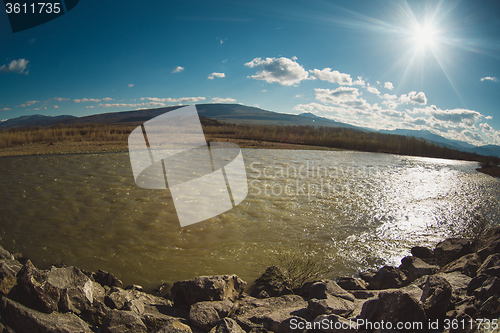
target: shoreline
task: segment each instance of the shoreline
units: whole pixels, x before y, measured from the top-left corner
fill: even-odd
[[[359,272],[357,276],[326,279],[313,275],[299,283],[293,283],[291,274],[276,266],[269,266],[263,275],[253,282],[245,294],[247,283],[235,275],[202,276],[176,282],[171,286],[162,285],[155,293],[146,293],[140,285],[126,286],[112,274],[104,271],[90,272],[62,264],[40,270],[20,254],[14,255],[0,247],[0,332],[56,332],[151,333],[172,332],[191,333],[242,333],[271,332],[276,333],[305,332],[373,332],[368,323],[376,324],[421,323],[420,327],[411,331],[434,332],[493,332],[481,330],[486,320],[491,324],[500,317],[500,225],[472,239],[450,237],[438,243],[434,249],[417,246],[411,249],[411,255],[402,259],[400,267],[384,266],[376,272]],[[468,324],[459,330],[446,329],[446,320]]]

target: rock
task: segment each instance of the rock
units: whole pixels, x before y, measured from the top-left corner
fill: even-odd
[[[146,333],[147,329],[145,325],[141,320],[140,316],[131,311],[110,310],[109,312],[104,320],[101,330],[102,333]]]
[[[55,332],[74,333],[91,332],[90,327],[82,320],[72,313],[67,313],[63,314],[59,313],[54,313],[48,314],[36,311],[26,307],[21,304],[4,297],[0,300],[0,311],[2,319],[16,332]]]
[[[120,280],[112,274],[108,272],[101,270],[100,270],[93,274],[93,276],[94,280],[103,286],[105,286],[123,288],[123,284],[121,280]]]
[[[262,330],[268,330],[275,333],[286,332],[290,332],[290,323],[292,320],[300,322],[311,321],[313,320],[306,308],[308,303],[302,297],[295,295],[285,295],[279,297],[260,299],[248,296],[236,301],[233,308],[233,314],[230,316],[247,332],[266,332]]]
[[[221,318],[227,317],[233,305],[231,301],[225,300],[227,301],[200,302],[193,304],[190,309],[189,315],[189,319],[192,324],[197,327],[204,330],[209,330],[215,326],[219,322]]]
[[[484,235],[479,238],[477,246],[476,245],[477,250],[476,252],[480,255],[482,260],[485,260],[490,254],[500,253],[500,226],[491,229]]]
[[[219,301],[226,300],[235,301],[242,293],[246,285],[247,284],[236,275],[222,275],[220,276],[203,276],[192,279],[174,283],[171,291],[175,306],[188,309],[193,304],[202,301]]]
[[[124,305],[123,309],[127,311],[131,311],[137,314],[141,315],[145,313],[145,309],[144,302],[143,304],[140,300],[134,299],[129,301]]]
[[[368,288],[378,290],[382,289],[397,288],[403,287],[404,285],[408,284],[407,277],[401,269],[390,266],[385,266],[379,270],[372,278],[369,283]]]
[[[14,260],[14,256],[8,251],[6,250],[1,246],[0,247],[0,259]]]
[[[340,315],[345,317],[352,313],[354,309],[354,300],[350,301],[342,298],[329,295],[328,294],[326,299],[318,299],[314,298],[309,300],[307,309],[313,317],[316,317],[323,314],[333,314]]]
[[[433,274],[439,270],[439,266],[431,265],[416,257],[412,256],[407,256],[401,260],[402,264],[400,265],[399,269],[407,271],[408,282],[412,282],[418,278],[424,275],[429,275]]]
[[[432,250],[426,247],[417,246],[411,248],[411,252],[412,256],[423,259],[429,259],[434,257],[434,254]]]
[[[381,291],[377,299],[368,300],[364,304],[361,313],[358,319],[363,320],[364,325],[360,325],[368,331],[373,323],[390,322],[395,328],[398,322],[411,323],[422,323],[424,328],[427,322],[427,318],[422,304],[408,294],[398,290],[394,290],[392,291]]]
[[[125,287],[125,290],[131,290],[144,291],[144,288],[142,286],[133,284],[131,285],[129,285]]]
[[[350,321],[342,317],[332,314],[328,315],[321,315],[315,318],[312,324],[313,325],[312,329],[327,333],[353,333],[357,331],[356,328],[355,321]]]
[[[475,299],[473,298],[475,297],[467,297],[461,301],[456,304],[455,305],[455,314],[449,317],[456,317],[463,314],[466,314],[472,317],[476,314],[477,310],[474,304]]]
[[[465,239],[459,238],[449,238],[437,244],[436,248],[434,250],[434,255],[437,261],[441,265],[445,265],[467,254],[471,253],[473,249],[471,241]]]
[[[337,283],[331,280],[322,280],[316,282],[311,285],[309,293],[309,299],[326,299],[328,295],[346,299],[344,300],[354,301],[354,296],[352,293],[348,292],[340,287]]]
[[[337,282],[337,283],[342,289],[349,290],[366,290],[367,288],[367,283],[363,280],[358,278],[350,277],[341,277]]]
[[[95,299],[102,301],[104,300],[104,289],[98,284],[91,280],[76,267],[69,267],[59,268],[52,266],[49,270],[40,271],[28,260],[18,274],[18,281],[21,286],[28,294],[33,301],[35,306],[43,312],[50,313],[54,311],[66,312],[70,311],[78,314],[91,306]]]
[[[7,295],[17,283],[17,277],[16,279],[17,273],[21,270],[22,266],[21,263],[16,260],[12,259],[0,259],[0,295]]]
[[[480,266],[477,270],[477,275],[481,275],[481,274],[485,273],[486,270],[493,268],[500,268],[500,253],[496,253],[489,255]]]
[[[484,318],[495,319],[500,317],[500,301],[499,297],[495,296],[490,296],[488,299],[481,304],[479,309],[476,314],[476,318]]]
[[[437,273],[434,275],[446,279],[452,288],[452,299],[464,299],[467,295],[467,289],[469,282],[470,284],[471,279],[470,277],[459,272],[454,272],[450,273]]]
[[[116,309],[121,310],[128,302],[132,300],[132,298],[128,291],[124,290],[125,289],[114,287],[116,288],[113,288],[111,293],[107,295],[106,296],[104,300],[105,304],[112,309]]]
[[[275,297],[288,294],[292,294],[291,285],[290,281],[286,278],[282,271],[276,266],[269,266],[266,270],[255,282],[253,287],[250,293],[251,296],[259,298],[271,297]]]
[[[80,314],[80,317],[91,325],[100,327],[104,322],[104,320],[108,314],[112,310],[100,301],[94,301],[91,307],[87,309]]]
[[[374,275],[375,277],[376,272],[373,272],[368,271],[364,272],[359,272],[358,275],[359,275],[361,279],[368,283],[370,282],[373,277]]]
[[[191,329],[188,325],[184,324],[179,321],[173,321],[166,324],[154,331],[154,333],[192,333]]]
[[[473,295],[476,299],[478,302],[482,303],[486,301],[489,297],[494,296],[499,297],[500,295],[500,278],[496,277],[489,277],[482,283],[481,287],[480,287],[473,291]]]
[[[245,333],[245,331],[238,325],[236,321],[230,318],[222,318],[217,325],[211,329],[209,333]]]
[[[452,287],[448,281],[444,278],[439,276],[428,276],[426,282],[424,286],[422,295],[420,299],[422,302],[428,319],[434,320],[439,319],[444,319],[444,318],[452,297]]]
[[[462,273],[470,277],[474,277],[478,269],[481,264],[481,260],[480,256],[476,253],[472,253],[461,257],[449,263],[440,269],[440,272],[449,273],[457,271]]]

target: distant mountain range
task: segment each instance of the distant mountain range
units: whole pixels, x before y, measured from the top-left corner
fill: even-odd
[[[237,104],[200,104],[196,106],[200,116],[230,123],[241,124],[280,125],[304,125],[347,128],[370,132],[377,130],[359,127],[317,116],[311,113],[304,113],[297,115],[285,114]],[[153,109],[107,113],[81,117],[76,117],[68,115],[54,116],[56,117],[39,115],[26,116],[0,121],[0,130],[18,127],[37,126],[47,126],[59,123],[67,124],[90,123],[117,124],[139,124],[166,112],[182,107],[180,106]],[[380,130],[381,133],[409,136],[426,139],[439,145],[462,151],[500,157],[500,146],[494,145],[487,145],[478,147],[465,142],[448,139],[425,130],[414,130],[399,129],[395,130]]]

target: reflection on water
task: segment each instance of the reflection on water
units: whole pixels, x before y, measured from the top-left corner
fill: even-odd
[[[481,217],[498,224],[500,219],[500,180],[475,172],[476,163],[369,153],[286,150],[258,150],[244,149],[243,153],[248,174],[249,195],[239,206],[217,217],[181,229],[169,192],[164,190],[144,190],[135,185],[127,153],[9,158],[0,159],[0,169],[2,173],[0,197],[0,243],[9,250],[21,252],[41,268],[57,261],[89,270],[105,269],[112,272],[128,283],[137,283],[151,288],[163,281],[171,282],[200,275],[236,273],[249,283],[262,272],[277,250],[308,249],[330,259],[336,275],[353,274],[360,270],[388,263],[396,264],[415,245],[432,245],[447,236],[455,234],[474,218]]]

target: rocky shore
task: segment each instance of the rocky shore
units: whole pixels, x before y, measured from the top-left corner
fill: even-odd
[[[377,272],[362,272],[356,277],[342,277],[335,280],[321,280],[308,282],[294,290],[278,267],[270,267],[249,289],[249,294],[243,292],[248,284],[235,275],[205,276],[177,282],[168,290],[161,288],[155,295],[144,292],[140,286],[133,285],[124,287],[120,280],[105,271],[87,272],[74,267],[52,266],[44,271],[36,268],[30,260],[12,254],[0,247],[0,333],[72,332],[132,333],[141,332],[217,333],[270,332],[280,333],[297,332],[488,332],[498,331],[500,312],[500,227],[496,227],[475,240],[452,238],[439,243],[434,250],[421,247],[412,247],[411,256],[404,257],[399,267],[385,266]]]

